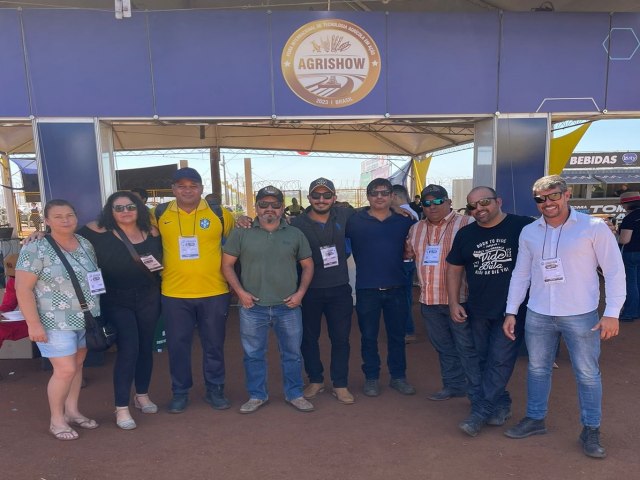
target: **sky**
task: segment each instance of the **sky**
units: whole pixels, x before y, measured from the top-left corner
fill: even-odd
[[[315,153],[306,156],[291,152],[268,152],[262,153],[222,150],[221,156],[226,168],[227,181],[235,183],[236,174],[239,178],[241,185],[244,178],[244,158],[248,156],[252,158],[253,183],[264,185],[270,183],[285,182],[284,188],[293,190],[297,189],[306,190],[312,180],[322,176],[332,179],[338,189],[358,188],[362,161],[376,157],[372,155],[333,156]],[[575,151],[640,151],[640,120],[602,120],[593,123],[577,147]],[[447,186],[455,178],[471,178],[473,174],[473,147],[443,155],[438,153],[434,156],[427,174],[427,183],[439,183]],[[116,165],[117,169],[176,163],[182,159],[188,159],[189,165],[199,170],[205,181],[205,191],[210,191],[210,169],[208,152],[193,155],[171,153],[161,156],[137,156],[116,155]],[[401,158],[394,158],[392,163],[400,167],[406,160]],[[571,127],[555,133],[560,136],[570,132]]]

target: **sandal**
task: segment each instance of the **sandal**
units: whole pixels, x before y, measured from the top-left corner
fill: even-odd
[[[98,428],[99,424],[95,420],[87,418],[79,417],[81,418],[70,419],[72,418],[66,419],[70,426],[71,425],[90,430]]]
[[[49,431],[57,440],[64,441],[69,441],[76,440],[80,437],[76,431],[69,427],[58,430],[52,425],[50,425]]]
[[[149,414],[154,414],[158,412],[158,408],[156,404],[149,400],[149,394],[136,394],[134,397],[134,404],[136,408],[142,411],[142,413]],[[144,404],[139,400],[142,398],[146,398],[146,402]]]
[[[118,427],[124,430],[134,430],[137,426],[135,422],[131,416],[129,412],[128,407],[116,407],[115,413],[116,417],[116,423]],[[118,412],[126,412],[127,416],[123,418],[119,418]]]

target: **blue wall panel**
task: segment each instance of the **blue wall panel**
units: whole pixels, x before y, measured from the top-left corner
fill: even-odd
[[[79,226],[96,218],[101,208],[101,200],[96,141],[93,123],[46,123],[38,122],[38,133],[45,190],[44,197],[47,201],[57,197],[67,200],[73,204],[78,214]]]
[[[28,9],[23,12],[29,63],[32,76],[34,116],[150,116],[154,115],[147,39],[144,15],[137,15],[125,21],[115,21],[113,12],[32,10]]]
[[[640,14],[614,14],[612,24],[612,34],[605,43],[610,52],[609,67],[609,80],[607,86],[607,97],[606,108],[610,110],[633,111],[640,111]]]
[[[267,14],[259,12],[236,13],[203,11],[187,11],[183,12],[154,12],[149,14],[152,57],[156,87],[158,114],[162,116],[270,116],[272,111],[271,75],[269,62],[270,43]]]
[[[0,73],[0,116],[9,117],[28,117],[30,113],[21,36],[18,12],[14,10],[0,10],[0,65],[2,69]]]
[[[396,14],[389,16],[388,41],[388,84],[389,112],[394,115],[411,114],[439,114],[445,111],[451,113],[494,113],[497,108],[497,83],[499,36],[499,17],[497,13],[469,15],[435,13],[430,15]]]
[[[593,111],[604,108],[607,56],[602,44],[608,32],[610,18],[608,14],[573,14],[540,12],[536,13],[505,13],[503,19],[503,31],[501,52],[500,75],[499,112]],[[558,100],[567,96],[574,100]],[[577,100],[584,97],[589,100]]]

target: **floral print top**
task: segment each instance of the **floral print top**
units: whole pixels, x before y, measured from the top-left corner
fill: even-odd
[[[41,322],[45,329],[62,330],[80,330],[85,328],[84,316],[68,273],[57,254],[45,237],[32,242],[22,247],[16,266],[17,270],[29,272],[37,275],[38,279],[34,289],[34,293]],[[92,245],[83,237],[75,235],[80,245],[76,250],[71,252],[63,251],[75,273],[92,314],[96,316],[100,315],[98,296],[91,294],[87,278],[87,273],[98,269],[96,256]]]

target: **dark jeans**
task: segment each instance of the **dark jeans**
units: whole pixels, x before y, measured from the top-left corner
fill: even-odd
[[[115,406],[129,406],[131,387],[135,381],[136,394],[148,394],[153,365],[153,345],[154,335],[160,312],[160,290],[157,286],[136,289],[120,290],[109,287],[107,294],[101,295],[101,311],[106,320],[115,326],[117,330],[117,354],[113,372],[113,380],[115,400]]]
[[[416,269],[415,261],[403,262],[403,266],[405,275],[405,293],[408,307],[405,326],[405,335],[415,335],[415,326],[412,313],[413,299],[413,280]]]
[[[203,354],[203,374],[207,390],[212,389],[214,385],[225,384],[224,344],[230,295],[228,293],[216,296],[199,298],[177,298],[162,296],[162,305],[165,322],[173,394],[186,394],[193,385],[191,363],[192,345],[194,330],[198,328]]]
[[[379,379],[381,361],[378,349],[378,337],[380,325],[380,316],[382,312],[387,336],[387,365],[392,379],[402,379],[406,377],[405,334],[405,322],[407,311],[406,293],[404,287],[397,287],[382,290],[376,289],[356,289],[356,309],[361,336],[362,371],[364,372],[366,379]]]
[[[632,320],[640,318],[640,252],[623,252],[622,256],[625,268],[626,280],[626,289],[627,295],[620,317],[621,320]]]
[[[514,369],[520,345],[524,338],[525,315],[526,307],[518,313],[515,330],[516,341],[512,341],[505,336],[502,329],[504,318],[488,318],[474,315],[468,309],[469,319],[479,360],[481,376],[480,392],[476,401],[472,400],[472,412],[485,419],[491,417],[497,410],[511,407],[512,400],[506,388]]]
[[[305,369],[311,383],[324,383],[323,367],[320,357],[320,351],[318,341],[320,336],[322,315],[325,315],[328,333],[331,341],[331,352],[330,375],[334,388],[348,387],[348,368],[350,349],[349,339],[351,328],[353,305],[352,291],[349,284],[328,288],[309,288],[302,302],[302,312],[303,334],[301,349],[304,360]]]
[[[429,305],[421,304],[421,311],[429,338],[438,355],[439,359],[442,381],[444,387],[457,392],[467,392],[472,396],[478,393],[481,377],[480,373],[479,360],[474,344],[473,334],[468,320],[463,323],[454,322],[451,318],[448,305]]]

